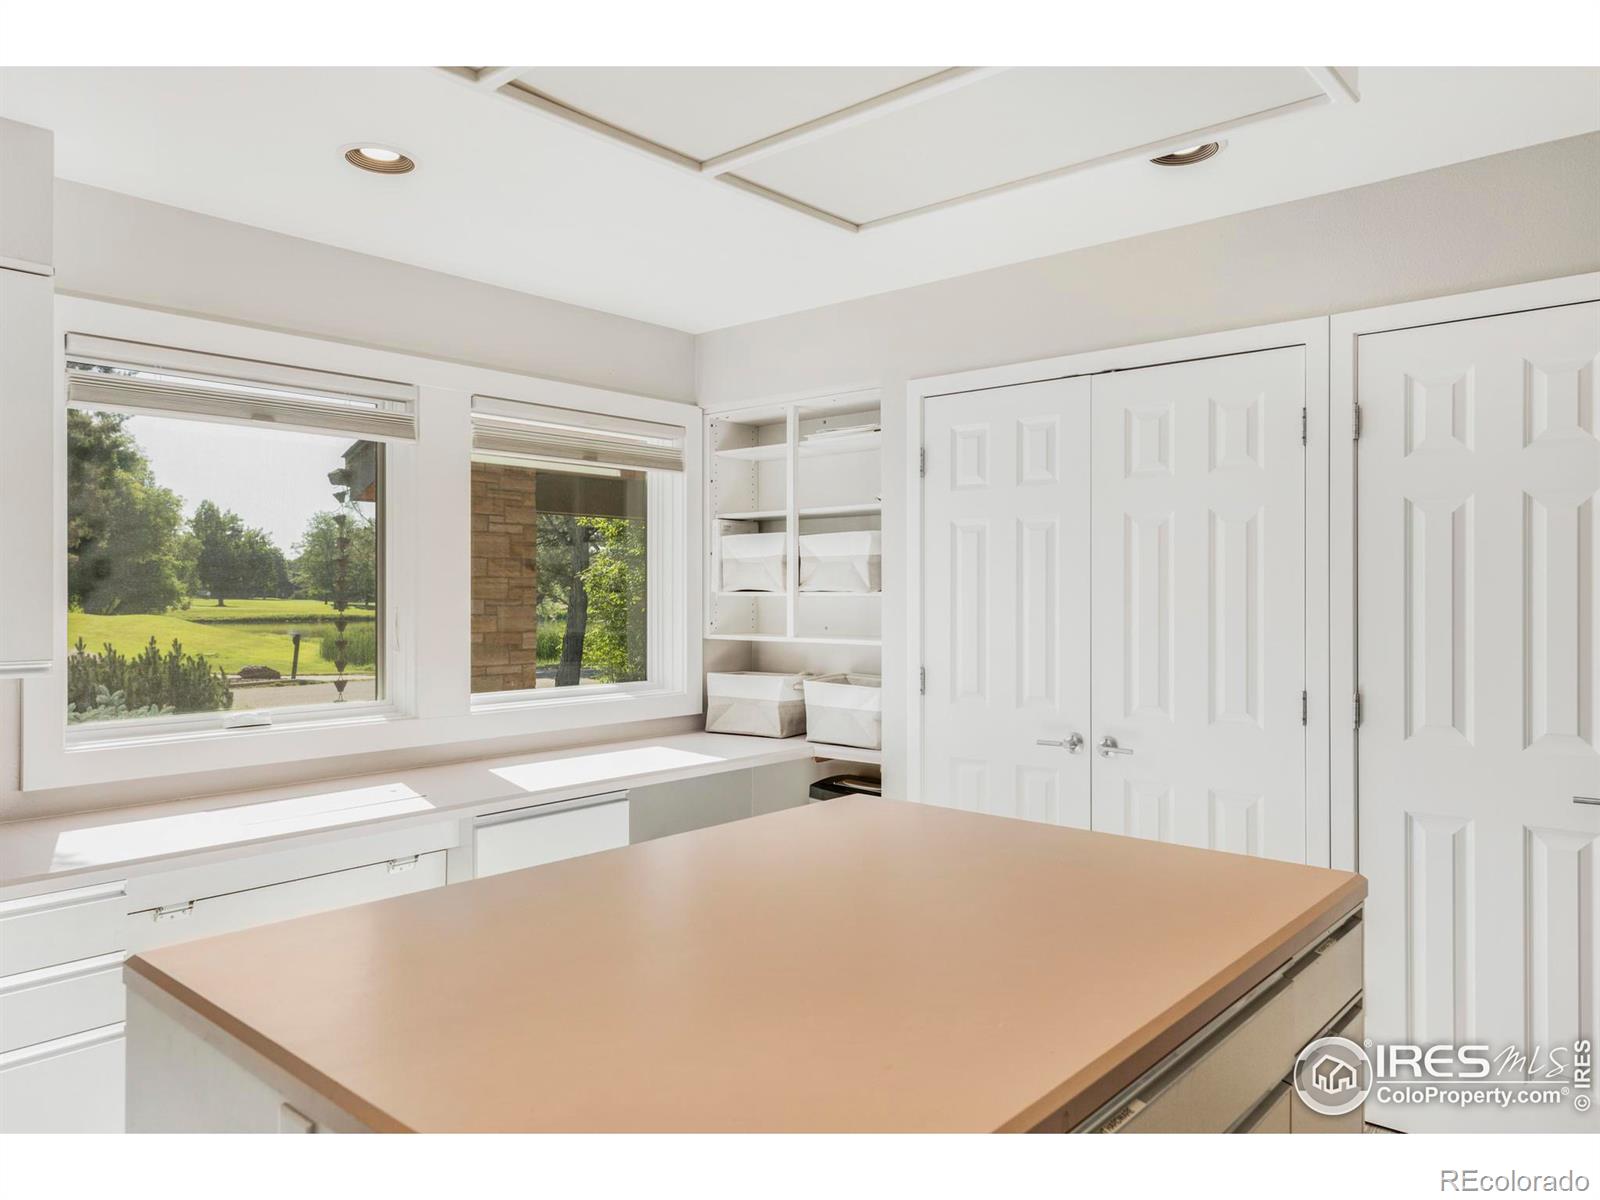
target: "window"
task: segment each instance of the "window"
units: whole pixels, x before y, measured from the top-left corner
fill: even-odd
[[[29,792],[207,772],[303,764],[435,747],[521,738],[688,716],[701,711],[701,578],[698,473],[701,415],[697,407],[366,347],[72,297],[56,297],[62,406],[32,433],[29,468],[48,474],[60,508],[45,515],[53,554],[48,579],[18,596],[38,625],[51,627],[52,661],[22,688],[22,780]]]
[[[246,714],[295,715],[339,705],[377,702],[384,697],[383,606],[385,439],[410,434],[410,407],[403,397],[350,395],[353,380],[77,336],[68,345],[66,722],[86,732],[113,722],[166,722],[209,714],[234,725]]]
[[[651,480],[682,472],[682,431],[676,427],[476,397],[473,410],[471,690],[476,695],[531,692],[536,699],[545,689],[645,686],[661,672],[651,670],[652,559]]]

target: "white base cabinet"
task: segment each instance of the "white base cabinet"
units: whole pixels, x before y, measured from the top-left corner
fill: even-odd
[[[129,914],[128,942],[133,953],[177,942],[201,938],[442,886],[445,882],[445,853],[443,849],[258,888],[186,901],[179,904]]]
[[[125,954],[441,886],[446,882],[446,851],[458,838],[458,825],[445,823],[203,866],[177,866],[166,873],[0,902],[0,1133],[50,1132],[95,1133],[123,1131],[126,1087],[124,1027],[128,995],[122,973]]]
[[[115,1133],[124,1131],[124,1029],[120,1022],[0,1054],[0,1133]]]
[[[559,803],[510,810],[477,818],[474,830],[475,876],[482,877],[535,866],[628,845],[629,841],[629,805],[626,793],[611,793]]]

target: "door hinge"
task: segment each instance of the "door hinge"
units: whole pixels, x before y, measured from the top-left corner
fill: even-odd
[[[1308,719],[1308,692],[1303,690],[1301,696],[1300,717],[1302,726],[1307,725]]]
[[[190,916],[194,910],[195,902],[192,900],[185,903],[163,906],[154,911],[152,918],[155,922],[175,920]]]
[[[1300,430],[1301,436],[1300,440],[1303,446],[1308,445],[1308,411],[1307,407],[1302,407],[1301,414]]]
[[[925,479],[927,467],[927,455],[926,446],[919,448],[919,476]]]
[[[1362,433],[1362,408],[1360,404],[1356,404],[1353,408],[1353,417],[1352,440],[1360,440]]]
[[[926,695],[926,678],[927,674],[925,666],[919,669],[919,695]]]
[[[415,854],[407,857],[390,860],[386,863],[389,874],[393,874],[411,870],[417,866],[419,861],[419,856]]]
[[[1362,723],[1363,717],[1363,705],[1361,692],[1358,690],[1354,693],[1353,700],[1353,727],[1359,729]]]

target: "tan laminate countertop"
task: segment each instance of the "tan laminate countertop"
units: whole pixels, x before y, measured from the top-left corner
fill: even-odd
[[[163,949],[130,960],[128,966],[375,1129],[433,1131],[997,1130],[1030,1128],[1067,1106],[1067,1124],[1079,1120],[1364,899],[1365,880],[1347,873],[880,799],[853,796],[599,854]]]

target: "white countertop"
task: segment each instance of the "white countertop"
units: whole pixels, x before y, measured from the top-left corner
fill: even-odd
[[[0,888],[29,892],[47,890],[46,885],[77,886],[135,870],[154,870],[172,858],[315,835],[321,832],[473,815],[534,803],[549,803],[607,791],[802,760],[816,753],[804,737],[776,739],[695,732],[664,737],[486,759],[120,809],[0,823]]]

